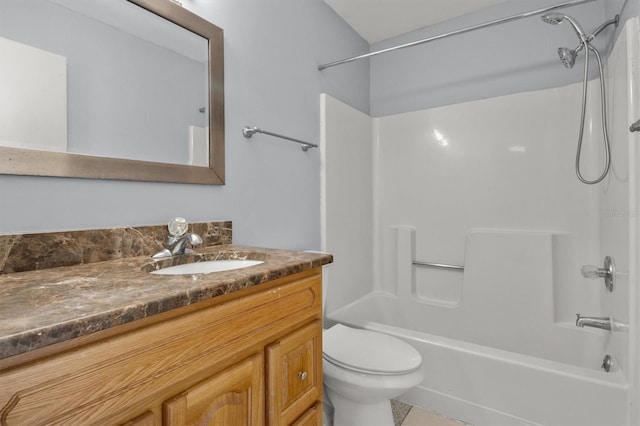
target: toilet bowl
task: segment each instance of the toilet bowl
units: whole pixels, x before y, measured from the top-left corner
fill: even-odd
[[[393,426],[393,421],[390,400],[404,393],[421,382],[423,378],[422,360],[418,351],[410,345],[395,337],[380,333],[352,328],[339,324],[323,331],[323,376],[326,393],[330,404],[334,407],[333,420],[334,426],[352,425],[373,426]]]

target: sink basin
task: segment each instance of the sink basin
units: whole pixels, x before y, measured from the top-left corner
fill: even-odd
[[[152,271],[149,273],[160,275],[183,275],[204,274],[239,269],[257,265],[264,263],[262,260],[247,260],[231,259],[229,260],[219,260],[205,261],[185,264],[168,267]]]

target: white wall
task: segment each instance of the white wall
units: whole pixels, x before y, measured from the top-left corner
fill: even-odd
[[[319,112],[319,94],[326,92],[368,112],[368,61],[349,67],[319,73],[316,66],[337,57],[354,55],[367,50],[368,44],[357,35],[321,0],[226,0],[196,1],[184,0],[183,5],[225,30],[226,186],[211,186],[36,177],[0,176],[0,233],[12,233],[94,228],[166,223],[172,216],[181,215],[191,221],[225,219],[234,222],[234,243],[289,248],[320,248],[320,153],[316,148],[304,153],[297,145],[257,134],[248,142],[241,134],[242,126],[251,125],[318,143],[320,137]]]

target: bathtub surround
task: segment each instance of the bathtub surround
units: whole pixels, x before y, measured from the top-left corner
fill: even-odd
[[[322,95],[320,100],[322,118],[321,149],[323,168],[321,172],[322,210],[322,250],[332,247],[336,251],[332,253],[337,259],[349,259],[348,263],[339,261],[326,268],[323,277],[325,284],[332,281],[334,275],[349,285],[332,286],[330,293],[325,290],[326,311],[335,310],[336,304],[354,300],[366,293],[369,284],[374,280],[371,262],[374,247],[373,224],[373,168],[374,162],[371,141],[373,136],[370,117],[329,96]],[[347,237],[349,244],[342,244]]]
[[[47,233],[7,235],[0,235],[0,274],[46,269],[64,266],[71,266],[141,256],[150,256],[162,249],[168,234],[167,225],[148,226]],[[215,221],[189,224],[189,231],[200,235],[203,239],[202,247],[232,243],[232,221]]]
[[[573,174],[580,115],[581,83],[549,88],[371,119],[372,136],[369,143],[374,184],[348,188],[349,193],[370,193],[374,209],[362,220],[372,222],[374,254],[370,260],[359,260],[359,266],[373,269],[373,284],[353,273],[341,276],[337,268],[327,283],[327,323],[340,322],[398,336],[419,349],[425,361],[425,381],[400,398],[411,403],[476,425],[525,423],[574,425],[635,424],[633,411],[637,400],[636,364],[637,334],[576,328],[574,315],[611,316],[623,323],[636,324],[637,296],[633,253],[637,230],[633,213],[637,200],[637,164],[633,158],[636,135],[628,132],[629,124],[638,118],[637,82],[638,19],[629,20],[612,50],[606,67],[612,148],[612,172],[601,185],[582,185]],[[582,174],[596,175],[602,163],[598,81],[590,81],[588,113],[595,133],[586,135]],[[602,282],[583,279],[579,270],[584,264],[602,265],[605,254],[614,257],[619,270],[615,292],[608,293]],[[327,159],[331,149],[346,152],[358,125],[340,119],[326,122]],[[341,252],[344,262],[362,246],[357,234],[344,229],[340,240],[327,238],[324,250]],[[341,189],[334,186],[334,193],[327,192],[325,203],[326,224],[342,216]],[[326,161],[323,174],[335,181],[352,173],[342,163]],[[414,266],[411,261],[464,265],[464,271]],[[334,101],[325,102],[326,116],[349,117]],[[608,374],[599,368],[606,353],[614,357],[616,367]],[[343,298],[331,297],[335,287]],[[554,57],[559,72],[565,71]]]

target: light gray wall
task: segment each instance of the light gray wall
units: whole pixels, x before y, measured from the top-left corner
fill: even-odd
[[[241,134],[242,126],[250,125],[314,142],[319,142],[319,94],[325,92],[366,112],[369,108],[369,65],[367,61],[349,67],[319,73],[316,65],[341,57],[358,54],[368,49],[367,43],[356,34],[321,0],[183,0],[183,5],[225,30],[226,186],[211,186],[36,177],[0,176],[0,234],[112,227],[164,223],[178,214],[192,221],[215,220],[233,220],[235,243],[296,249],[320,249],[320,156],[318,150],[312,149],[305,153],[296,145],[264,135],[257,135],[247,141]]]
[[[371,112],[373,116],[382,116],[526,91],[565,85],[582,80],[583,67],[582,54],[572,70],[564,69],[557,57],[557,48],[563,46],[574,48],[578,43],[577,37],[568,24],[553,26],[542,22],[539,17],[535,16],[448,38],[371,58]],[[470,26],[560,3],[556,0],[512,0],[487,9],[372,45],[373,51],[429,37]],[[564,12],[578,20],[588,34],[621,10],[625,0],[600,0],[596,2],[563,9]],[[605,52],[610,48],[613,31],[609,29],[599,35],[595,45]],[[632,0],[635,4],[637,10],[637,0]]]
[[[623,22],[632,17],[640,15],[640,0],[619,0],[615,1],[605,1],[604,5],[605,11],[605,16],[609,16],[614,15],[622,11],[620,19],[622,23]],[[618,34],[622,27],[621,25],[617,30]]]

